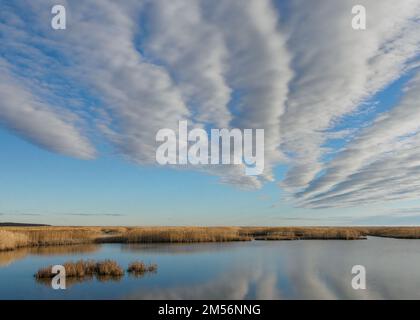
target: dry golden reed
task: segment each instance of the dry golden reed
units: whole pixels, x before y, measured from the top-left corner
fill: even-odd
[[[27,246],[29,242],[28,236],[25,234],[20,233],[16,232],[12,232],[3,230],[0,230],[0,250],[12,250],[21,247]]]
[[[128,273],[136,275],[141,275],[147,272],[156,272],[157,270],[157,264],[150,264],[148,265],[141,261],[136,261],[131,263],[130,263],[127,270]]]
[[[367,236],[375,236],[414,239],[420,238],[420,227],[0,227],[0,251],[11,250],[23,247],[40,247],[56,245],[66,245],[104,243],[183,243],[216,242],[262,240],[337,239],[348,240],[363,239]]]
[[[100,228],[78,227],[4,227],[0,229],[0,250],[6,250],[15,249],[21,247],[41,246],[52,245],[70,245],[77,244],[92,243],[103,234]]]
[[[350,240],[362,239],[367,235],[357,228],[345,227],[248,227],[242,229],[241,232],[251,236],[257,240],[322,240],[327,239]]]
[[[239,241],[244,241],[251,240],[251,237],[239,234],[239,229],[234,227],[151,227],[147,228],[132,228],[120,236],[118,240],[121,242],[134,243],[182,243],[205,242],[216,242]]]
[[[119,277],[124,275],[124,270],[120,267],[116,261],[111,260],[107,259],[108,260],[99,261],[97,262],[93,260],[81,260],[74,262],[67,262],[63,264],[66,272],[66,278],[76,277],[79,278],[97,276],[106,276]],[[34,276],[38,279],[45,278],[51,278],[55,276],[52,272],[52,266],[40,268]]]

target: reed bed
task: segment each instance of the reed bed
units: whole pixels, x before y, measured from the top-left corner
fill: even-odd
[[[135,243],[184,243],[207,242],[245,241],[252,240],[251,237],[239,234],[238,228],[220,227],[221,228],[189,227],[157,227],[153,228],[134,228],[129,230],[117,238],[118,242]]]
[[[80,278],[98,276],[104,276],[119,277],[124,275],[124,270],[120,267],[116,261],[111,260],[107,260],[99,261],[97,262],[93,260],[81,260],[74,262],[67,262],[63,264],[66,271],[66,278],[74,278],[72,277]],[[40,268],[34,276],[38,279],[49,279],[55,276],[52,272],[52,266]]]
[[[0,251],[11,250],[23,247],[38,247],[83,244],[108,243],[183,243],[216,242],[262,240],[294,240],[317,239],[335,239],[350,240],[363,239],[367,236],[372,236],[414,239],[420,239],[420,227],[53,227],[0,227]]]
[[[355,228],[335,227],[259,227],[255,228],[249,227],[251,228],[243,228],[241,232],[252,237],[256,240],[329,240],[351,240],[364,239],[366,235],[363,231]]]
[[[85,227],[9,227],[0,228],[0,250],[9,250],[21,247],[52,246],[50,245],[70,245],[92,243],[100,236],[106,236],[100,231],[102,229]]]
[[[97,229],[93,228],[62,228],[44,227],[42,228],[36,228],[27,230],[25,234],[28,236],[30,245],[33,246],[56,245],[64,245],[81,244],[94,242],[94,240],[102,235],[101,231]]]
[[[109,259],[104,261],[96,263],[96,274],[100,276],[105,276],[118,277],[124,275],[124,270],[120,267],[116,261],[110,260]]]
[[[156,272],[157,270],[157,264],[150,264],[148,265],[141,261],[136,261],[131,263],[130,263],[128,267],[127,272],[134,275],[142,275],[148,272]]]
[[[420,239],[420,227],[372,227],[367,230],[367,231],[364,232],[371,236],[384,237],[390,238],[411,239]]]
[[[27,246],[27,245],[29,241],[28,236],[22,233],[6,231],[4,230],[0,230],[0,251],[13,250],[18,248],[21,247]]]

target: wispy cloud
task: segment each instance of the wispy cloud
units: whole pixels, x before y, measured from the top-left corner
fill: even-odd
[[[0,213],[0,215],[15,216],[42,216],[42,214],[30,213],[26,213],[15,212],[11,213]]]
[[[379,117],[371,126],[364,129],[335,160],[326,165],[326,173],[299,195],[303,202],[311,206],[335,206],[337,202],[344,204],[358,204],[370,202],[380,199],[396,199],[408,197],[412,198],[418,196],[420,191],[418,181],[420,169],[419,156],[419,135],[420,126],[417,120],[420,115],[418,104],[420,97],[420,75],[417,75],[408,85],[404,96],[399,104],[395,108]]]
[[[77,117],[69,111],[55,108],[32,93],[30,88],[24,85],[26,81],[18,76],[12,76],[7,62],[0,57],[0,96],[2,97],[0,101],[0,125],[4,126],[22,137],[48,150],[83,159],[92,159],[95,155],[95,149],[77,126]]]
[[[97,217],[121,217],[126,216],[125,214],[113,213],[47,213],[43,214],[39,213],[35,213],[15,212],[0,212],[0,215],[15,216],[49,216],[53,215],[66,216],[76,216]]]
[[[291,83],[287,103],[287,111],[281,119],[281,126],[283,141],[283,148],[293,155],[289,160],[292,167],[282,184],[287,190],[296,191],[307,187],[323,170],[322,156],[327,150],[323,145],[328,137],[325,132],[333,128],[339,119],[358,110],[359,105],[392,81],[397,79],[410,67],[409,60],[418,54],[420,37],[414,20],[420,9],[418,1],[407,1],[400,7],[393,1],[358,1],[366,6],[369,19],[369,27],[363,32],[358,32],[349,27],[349,11],[355,1],[315,1],[294,1],[286,22],[291,34],[289,45],[294,58],[293,65],[296,75]],[[392,17],[388,16],[390,11],[396,14]]]
[[[98,217],[102,216],[105,217],[109,216],[110,217],[122,217],[126,215],[122,214],[109,214],[99,213],[97,214],[93,213],[89,214],[85,213],[63,213],[58,215],[76,216],[84,216],[89,217],[93,216]]]

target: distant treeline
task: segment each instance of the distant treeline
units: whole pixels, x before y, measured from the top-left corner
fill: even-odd
[[[22,223],[4,222],[5,223],[0,222],[0,227],[37,227],[46,226],[50,226],[52,225],[44,224],[38,224]]]

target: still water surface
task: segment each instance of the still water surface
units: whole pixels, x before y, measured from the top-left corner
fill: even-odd
[[[133,245],[113,244],[25,249],[8,252],[0,252],[0,299],[420,299],[420,240],[403,240],[379,238],[369,238],[368,240],[348,241],[327,240],[323,241],[255,241],[249,242],[205,244],[137,244]],[[138,260],[158,264],[158,271],[138,278],[127,275],[118,280],[101,281],[97,279],[74,283],[68,282],[66,290],[53,290],[49,284],[37,282],[32,276],[39,268],[81,258],[98,260],[105,259],[115,259],[125,269],[131,261]],[[353,265],[362,265],[366,267],[367,290],[353,290],[351,284],[351,270]]]

